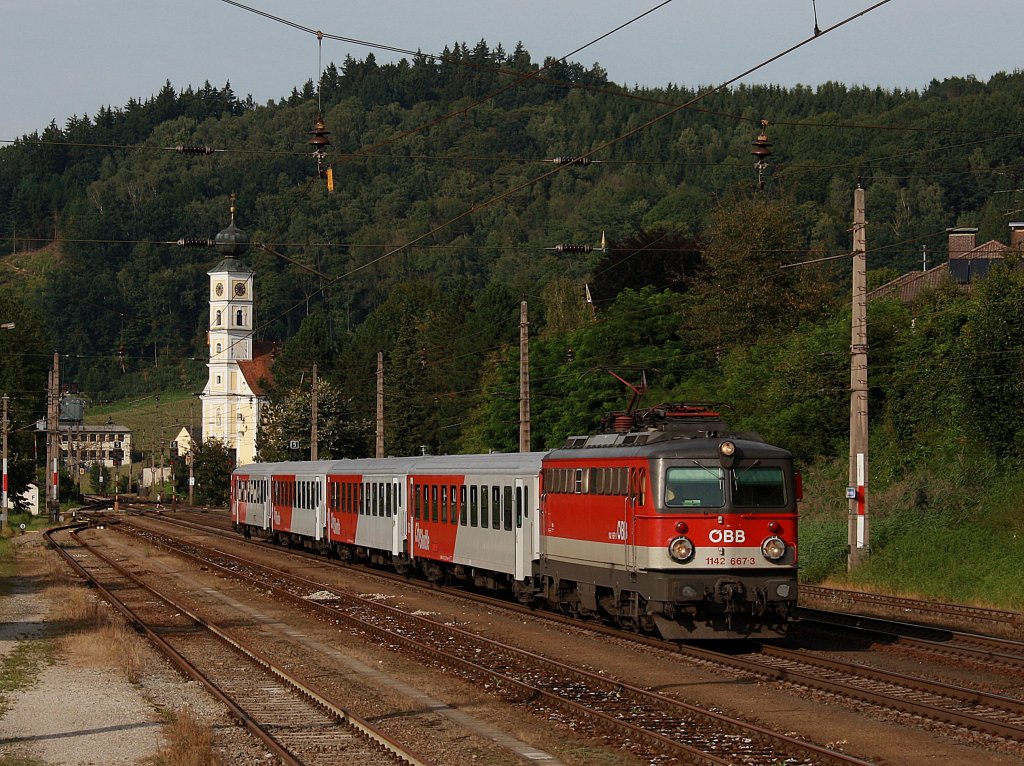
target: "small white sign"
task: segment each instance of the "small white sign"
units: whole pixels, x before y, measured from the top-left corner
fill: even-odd
[[[195,484],[195,477],[189,477],[189,484],[190,486],[194,486]]]
[[[293,450],[295,450],[299,449],[299,441],[297,440],[291,440],[289,443],[289,448]]]

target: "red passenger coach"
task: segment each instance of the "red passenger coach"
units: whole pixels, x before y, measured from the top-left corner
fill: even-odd
[[[547,453],[434,456],[247,465],[235,471],[232,487],[232,518],[239,532],[332,553],[343,560],[368,562],[418,574],[437,582],[461,582],[508,592],[524,603],[544,604],[579,617],[611,620],[626,628],[677,638],[768,637],[784,634],[797,599],[797,505],[800,484],[789,452],[766,443],[754,434],[731,434],[716,412],[674,404],[616,417],[612,432],[569,438],[563,447]]]

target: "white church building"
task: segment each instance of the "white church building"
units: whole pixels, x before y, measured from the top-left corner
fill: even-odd
[[[224,257],[209,273],[209,376],[202,394],[202,439],[218,439],[234,453],[236,466],[254,462],[256,457],[255,439],[267,383],[271,382],[274,344],[255,342],[253,338],[255,326],[254,301],[254,272],[239,259],[248,249],[248,236],[235,225],[233,200],[230,225],[216,236],[214,247]]]

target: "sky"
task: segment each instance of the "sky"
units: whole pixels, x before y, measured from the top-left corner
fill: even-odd
[[[379,49],[325,39],[319,46],[316,36],[220,0],[0,0],[0,142],[44,129],[53,119],[61,128],[70,116],[94,116],[102,106],[122,107],[132,98],[145,101],[169,81],[176,90],[229,83],[239,98],[251,95],[258,104],[279,99],[318,76],[320,66],[373,52],[379,63],[402,57]],[[312,30],[403,49],[437,53],[457,42],[501,44],[510,52],[520,40],[536,61],[568,55],[649,10],[649,14],[569,57],[587,67],[599,62],[614,83],[656,87],[670,83],[693,87],[721,84],[812,36],[815,16],[822,31],[872,6],[876,0],[668,0],[593,0],[344,0],[245,0],[242,4]],[[892,0],[743,78],[738,82],[813,86],[826,82],[923,90],[932,79],[971,75],[986,81],[993,73],[1024,69],[1020,32],[1024,18],[1024,0]]]

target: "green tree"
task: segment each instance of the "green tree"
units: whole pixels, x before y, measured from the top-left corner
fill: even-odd
[[[258,459],[263,462],[276,462],[299,459],[308,460],[311,453],[312,388],[304,386],[287,392],[264,406],[256,439]],[[369,430],[369,423],[357,423],[353,420],[350,400],[342,395],[339,389],[328,381],[317,377],[317,427],[318,459],[332,459],[363,456],[366,452],[366,435]],[[297,452],[289,448],[292,441],[298,441],[300,446]]]
[[[231,473],[234,468],[233,452],[217,439],[208,439],[202,443],[196,445],[193,471],[196,483],[195,492],[196,502],[219,507],[226,507],[229,498]]]
[[[1020,406],[1024,393],[1024,310],[1024,278],[1019,270],[997,265],[990,271],[988,278],[978,283],[961,333],[957,357],[958,375],[954,378],[960,385],[967,418],[973,425],[973,432],[992,453],[1000,457],[1021,456],[1024,452],[1024,411]]]
[[[690,322],[692,339],[704,347],[727,348],[737,345],[747,345],[757,338],[783,334],[803,321],[823,314],[832,288],[813,270],[781,267],[795,260],[794,254],[802,251],[803,242],[793,202],[758,195],[732,199],[716,208],[705,232],[704,269],[691,288],[695,301],[691,306]]]

